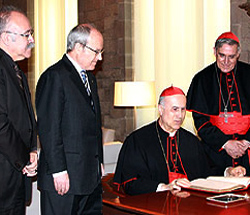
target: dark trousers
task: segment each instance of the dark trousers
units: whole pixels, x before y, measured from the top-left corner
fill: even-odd
[[[44,190],[41,190],[41,215],[96,215],[101,215],[102,213],[102,187],[101,182],[90,195],[76,195],[66,194],[62,196],[58,195],[57,193]]]
[[[25,215],[25,208],[26,210],[25,203],[25,190],[24,183],[22,183],[22,186],[17,190],[16,195],[13,202],[9,208],[4,209],[0,209],[0,214],[3,215]]]
[[[25,187],[25,177],[22,173],[13,168],[13,167],[6,158],[7,157],[3,156],[0,152],[0,215],[25,215],[25,196],[26,192]]]

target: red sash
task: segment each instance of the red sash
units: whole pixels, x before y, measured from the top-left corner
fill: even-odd
[[[229,122],[225,122],[225,118],[222,116],[221,115],[225,114],[222,112],[221,111],[219,115],[220,116],[210,116],[210,122],[214,125],[218,127],[224,134],[229,135],[236,134],[245,135],[249,129],[250,127],[250,115],[243,115],[239,112],[228,112],[227,114],[228,116],[227,121]]]
[[[183,174],[179,173],[171,172],[169,172],[169,183],[170,183],[174,180],[180,178],[186,178],[187,180],[187,176]]]

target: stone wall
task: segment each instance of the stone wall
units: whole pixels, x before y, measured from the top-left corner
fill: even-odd
[[[240,60],[250,63],[250,17],[245,10],[240,8],[239,5],[246,3],[246,0],[231,0],[231,30],[239,37],[241,44],[242,51],[241,52]]]
[[[27,0],[0,0],[0,7],[2,7],[4,5],[12,5],[17,7],[21,9],[25,12],[27,11]]]
[[[132,131],[133,119],[133,109],[125,108],[117,108],[113,106],[114,86],[114,82],[117,81],[131,80],[132,75],[132,71],[131,67],[132,63],[131,56],[131,35],[127,35],[128,31],[125,32],[125,28],[129,25],[131,30],[131,0],[86,0],[82,1],[79,1],[79,23],[92,23],[102,32],[104,39],[104,47],[105,51],[103,55],[103,61],[98,63],[94,72],[96,75],[102,113],[102,120],[104,128],[115,129],[115,140],[123,141],[126,135]]]

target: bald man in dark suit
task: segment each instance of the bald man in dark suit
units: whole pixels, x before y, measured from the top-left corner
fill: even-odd
[[[100,107],[95,76],[89,71],[93,70],[98,60],[102,60],[103,44],[103,38],[100,32],[90,24],[81,24],[72,29],[68,36],[67,43],[67,52],[59,62],[47,69],[40,78],[37,86],[36,95],[36,103],[38,119],[38,130],[42,148],[38,170],[38,185],[41,190],[41,211],[43,215],[48,215],[90,214],[101,214],[102,206],[102,200],[101,196],[102,192],[101,182],[103,155],[101,125],[101,116]]]

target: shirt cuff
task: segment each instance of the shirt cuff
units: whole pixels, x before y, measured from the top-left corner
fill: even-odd
[[[53,178],[58,177],[68,172],[67,171],[67,170],[64,171],[52,174],[53,176]]]
[[[167,190],[163,188],[163,185],[166,185],[163,183],[159,183],[161,184],[158,184],[156,192],[160,192],[165,190]]]

